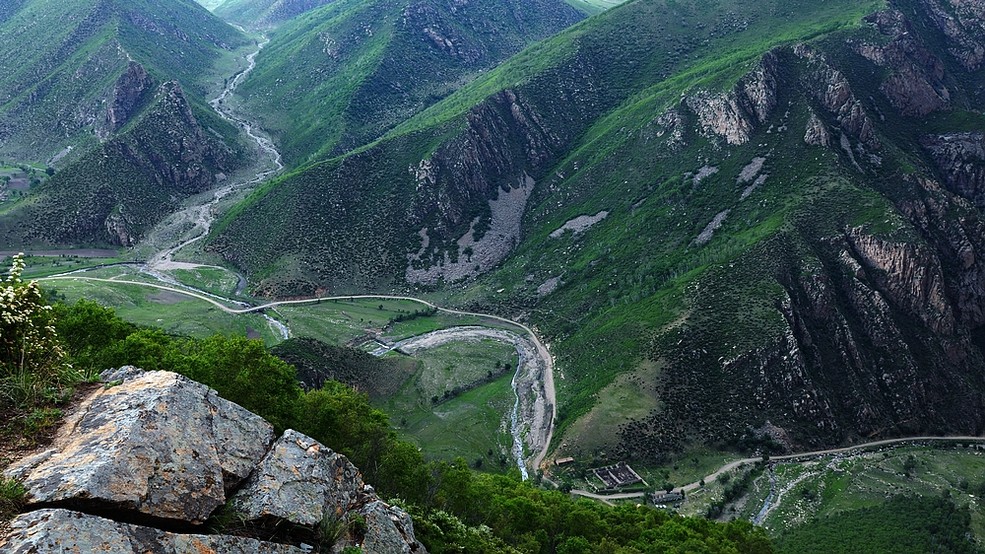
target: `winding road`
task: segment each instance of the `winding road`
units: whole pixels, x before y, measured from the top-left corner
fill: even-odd
[[[273,142],[258,131],[254,123],[236,114],[227,101],[256,67],[256,58],[270,41],[265,36],[257,44],[257,49],[246,57],[246,67],[227,81],[222,92],[209,103],[223,119],[242,129],[268,161],[252,176],[223,186],[174,214],[152,231],[143,246],[155,252],[140,269],[141,273],[155,279],[158,283],[119,279],[108,279],[82,276],[78,271],[38,279],[39,281],[78,280],[148,287],[192,297],[208,303],[229,314],[260,313],[279,306],[313,304],[326,301],[355,299],[402,300],[414,302],[447,314],[474,317],[497,322],[516,328],[529,338],[499,329],[486,328],[468,334],[493,334],[493,338],[515,346],[525,363],[519,364],[513,382],[517,399],[512,416],[513,454],[524,478],[528,477],[528,468],[539,468],[547,454],[552,439],[557,412],[553,372],[553,357],[532,328],[500,316],[448,309],[418,298],[392,295],[354,295],[278,301],[252,306],[184,285],[165,272],[176,269],[192,269],[218,266],[174,261],[177,252],[205,238],[219,215],[220,202],[232,194],[246,191],[282,171],[285,167],[280,153]],[[289,336],[289,329],[278,321],[264,314],[285,340]],[[525,459],[522,429],[526,429],[526,445],[532,454]],[[246,282],[241,275],[238,292]]]
[[[547,348],[532,329],[522,323],[495,315],[463,311],[442,307],[420,298],[395,295],[351,295],[268,302],[257,306],[231,307],[219,301],[241,304],[203,291],[171,285],[119,279],[89,277],[74,273],[40,278],[37,281],[50,281],[69,280],[132,285],[167,291],[191,297],[209,303],[226,313],[235,315],[260,312],[280,306],[317,304],[328,301],[359,299],[411,301],[446,314],[493,320],[522,330],[529,339],[508,331],[484,327],[472,327],[476,331],[471,335],[481,335],[513,345],[526,363],[519,364],[513,382],[517,398],[511,428],[514,439],[513,453],[524,477],[528,477],[528,470],[540,468],[549,450],[556,419],[556,396],[553,377],[553,359]],[[523,446],[517,442],[523,427],[527,427],[526,445],[533,454],[524,461]],[[396,343],[393,348],[406,348],[413,340],[422,341],[433,332]],[[151,271],[150,276],[161,279]]]
[[[977,436],[917,436],[874,441],[850,446],[814,451],[771,457],[769,461],[786,461],[818,457],[834,454],[845,453],[869,448],[915,442],[954,442],[985,441],[985,437]],[[715,481],[722,475],[743,465],[763,461],[762,456],[735,460],[724,465],[698,482],[691,483],[675,490],[687,493],[695,490]],[[646,493],[642,492],[624,493],[619,493],[608,495],[600,495],[589,491],[574,489],[571,493],[580,496],[602,501],[609,504],[614,500],[620,500],[644,497]]]

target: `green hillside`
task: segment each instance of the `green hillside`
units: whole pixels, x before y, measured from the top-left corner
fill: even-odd
[[[654,461],[696,443],[742,449],[791,448],[910,433],[978,432],[982,428],[981,327],[979,253],[985,246],[977,185],[980,165],[982,59],[970,45],[982,44],[981,13],[935,0],[880,2],[671,2],[638,0],[608,11],[529,49],[390,131],[386,138],[337,158],[309,165],[264,187],[217,225],[209,247],[246,270],[260,292],[274,295],[400,289],[432,291],[465,307],[526,316],[549,337],[559,361],[560,452],[590,459],[628,457]],[[956,11],[964,23],[954,27],[944,15]]]
[[[536,0],[532,2],[480,0],[462,6],[429,1],[409,5],[391,0],[340,0],[309,12],[279,28],[257,60],[257,68],[239,89],[246,110],[254,114],[276,141],[289,165],[304,162],[316,154],[334,155],[371,141],[403,120],[449,94],[530,43],[550,35],[576,22],[582,15],[560,0]]]
[[[216,15],[225,20],[247,28],[262,29],[273,27],[313,9],[330,3],[334,0],[226,0],[217,2],[214,6],[209,7]]]
[[[147,92],[147,107],[116,136],[71,162],[28,195],[0,211],[0,236],[3,244],[20,247],[68,244],[96,244],[133,246],[150,226],[179,207],[181,199],[211,189],[219,183],[217,176],[243,164],[244,151],[235,134],[217,115],[201,110],[196,114],[181,87],[174,81]]]
[[[236,129],[215,115],[206,98],[221,82],[220,67],[232,62],[234,50],[248,45],[246,37],[189,0],[171,2],[90,0],[66,3],[47,0],[31,0],[8,6],[0,23],[0,127],[3,131],[0,157],[56,165],[58,175],[1,207],[0,232],[6,245],[19,247],[54,244],[100,244],[133,245],[145,230],[190,195],[216,186],[220,175],[236,168],[243,160]]]
[[[28,0],[11,4],[5,2],[0,17],[0,126],[5,140],[0,147],[0,155],[25,160],[47,161],[67,146],[85,147],[115,131],[121,121],[110,122],[105,103],[114,101],[114,91],[131,63],[137,63],[158,84],[168,80],[178,80],[195,103],[204,103],[206,87],[212,85],[214,67],[220,57],[245,43],[244,37],[191,0],[176,0],[171,2],[94,0],[66,2],[55,0]],[[118,118],[125,119],[128,114],[118,113]]]

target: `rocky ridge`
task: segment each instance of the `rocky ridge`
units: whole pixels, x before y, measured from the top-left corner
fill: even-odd
[[[425,553],[424,547],[414,538],[413,524],[405,512],[380,500],[346,457],[291,429],[274,441],[273,427],[263,419],[220,397],[211,389],[172,372],[148,372],[130,367],[104,373],[105,386],[85,399],[65,421],[50,449],[14,462],[3,474],[22,482],[27,490],[25,511],[12,522],[10,535],[0,539],[0,553],[75,551],[136,552],[226,552],[299,553],[313,550],[338,552],[347,546],[359,546],[373,553]],[[226,520],[241,522],[232,529],[208,519],[221,512]],[[265,541],[251,539],[262,531]]]

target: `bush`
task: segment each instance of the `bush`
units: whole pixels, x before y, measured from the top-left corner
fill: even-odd
[[[0,521],[7,521],[17,514],[23,505],[26,494],[26,489],[20,482],[0,476]]]
[[[22,408],[61,397],[67,388],[79,380],[66,361],[66,355],[61,345],[54,324],[54,310],[45,303],[41,288],[36,281],[23,281],[22,276],[25,265],[22,254],[14,257],[8,277],[0,283],[0,403]]]

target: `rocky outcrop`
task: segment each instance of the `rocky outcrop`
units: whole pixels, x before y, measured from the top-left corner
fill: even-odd
[[[338,517],[344,514],[363,492],[359,471],[344,457],[321,445],[316,440],[289,429],[276,442],[254,471],[250,478],[232,499],[232,507],[238,515],[247,521],[258,523],[271,518],[309,526],[317,524],[327,516]]]
[[[892,72],[879,89],[903,115],[921,117],[946,108],[950,105],[950,92],[944,83],[944,64],[926,48],[903,14],[896,10],[886,10],[869,16],[866,20],[877,28],[884,35],[892,38],[886,45],[863,43],[855,45],[857,52],[877,65],[890,68]]]
[[[985,208],[985,133],[955,133],[953,134],[927,136],[922,139],[922,145],[928,150],[949,190],[970,200],[980,208]]]
[[[985,60],[985,29],[982,24],[985,19],[985,7],[979,0],[921,0],[919,3],[931,20],[945,36],[948,42],[948,52],[969,71],[977,70]]]
[[[153,92],[154,81],[141,64],[130,62],[126,70],[118,79],[112,93],[112,97],[107,108],[106,117],[107,134],[115,133],[127,123],[146,100],[149,94]]]
[[[831,135],[825,123],[814,110],[810,110],[810,114],[805,132],[804,140],[807,144],[815,146],[829,147],[832,142]]]
[[[13,522],[11,535],[0,541],[0,552],[54,552],[56,547],[88,552],[301,552],[297,545],[310,544],[337,548],[361,544],[371,552],[386,554],[423,553],[427,551],[416,540],[408,514],[381,501],[350,461],[314,440],[290,429],[274,443],[271,424],[237,405],[220,398],[214,390],[171,372],[146,372],[130,367],[104,373],[105,387],[92,393],[65,422],[51,448],[13,463],[3,474],[22,482],[27,490],[25,513]],[[202,524],[222,505],[241,525],[235,535],[264,533],[264,537],[284,544],[265,543],[249,539],[208,533]],[[339,530],[339,536],[325,536],[326,525]],[[366,524],[349,529],[357,517]]]
[[[81,503],[130,510],[156,518],[202,523],[225,501],[225,491],[237,486],[264,454],[273,438],[273,429],[270,424],[240,407],[219,397],[214,391],[176,374],[163,372],[129,373],[120,375],[126,380],[121,384],[100,390],[87,399],[77,416],[66,423],[66,431],[50,449],[15,463],[5,472],[27,486],[29,504]]]
[[[766,121],[776,106],[778,58],[776,52],[768,52],[761,60],[758,66],[739,81],[732,90],[720,93],[713,93],[706,91],[699,91],[686,98],[685,103],[696,115],[702,130],[706,135],[722,137],[729,145],[740,145],[748,142],[754,129]]]
[[[792,49],[795,55],[806,62],[806,69],[801,78],[801,86],[823,109],[834,117],[840,126],[842,131],[869,147],[878,148],[879,144],[874,132],[874,128],[860,100],[856,97],[848,80],[843,73],[830,65],[824,55],[811,47],[800,43]]]
[[[132,525],[82,513],[60,509],[43,509],[21,515],[12,522],[12,534],[6,539],[0,539],[0,551],[11,554],[38,554],[62,552],[124,554],[137,553],[174,554],[205,553],[240,554],[301,554],[308,551],[299,547],[260,541],[249,538],[221,535],[182,534],[172,533],[149,527]]]

